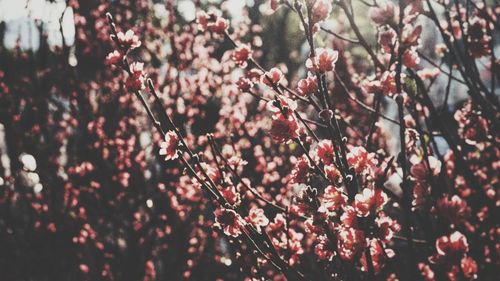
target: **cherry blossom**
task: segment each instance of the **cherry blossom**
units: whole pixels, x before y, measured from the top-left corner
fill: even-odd
[[[269,224],[269,220],[265,215],[263,210],[259,208],[254,208],[250,210],[249,214],[245,219],[247,222],[251,224],[260,232],[262,227],[264,227],[268,225]]]
[[[324,20],[328,18],[332,10],[332,5],[331,1],[325,0],[316,0],[318,1],[314,1],[314,3],[312,6],[312,14],[313,22],[319,22]]]
[[[380,25],[381,24],[390,23],[394,18],[396,14],[396,8],[394,4],[390,1],[388,0],[384,0],[380,1],[377,1],[377,2],[376,6],[374,6],[370,7],[368,11],[368,15],[373,22]]]
[[[234,237],[237,237],[242,234],[243,223],[241,222],[242,218],[233,210],[224,208],[220,208],[215,211],[216,222],[216,226],[221,228],[226,235]]]
[[[245,44],[242,44],[233,51],[232,58],[239,67],[246,68],[247,66],[247,61],[251,58],[252,52],[249,45]]]
[[[388,199],[387,195],[382,191],[378,189],[373,190],[368,188],[364,188],[362,193],[356,194],[355,199],[354,206],[356,210],[358,216],[362,217],[366,217],[372,212],[382,207],[387,203]]]
[[[277,68],[272,68],[272,69],[268,71],[261,75],[260,82],[270,87],[272,87],[276,86],[282,81],[283,77],[283,73]]]
[[[139,62],[133,62],[130,66],[130,76],[127,78],[126,83],[127,88],[132,91],[136,91],[143,90],[145,87],[144,82],[145,84],[144,66],[144,64]]]
[[[118,32],[117,35],[118,42],[126,49],[131,50],[141,46],[141,42],[138,37],[139,36],[135,35],[133,30],[128,30],[124,33],[122,32]]]
[[[169,160],[173,160],[178,158],[178,151],[179,139],[177,135],[174,131],[170,131],[165,134],[165,136],[164,141],[161,143],[160,148],[159,154],[166,157],[164,158],[167,162]]]
[[[301,79],[298,83],[297,88],[298,86],[298,92],[301,96],[308,97],[314,94],[318,89],[317,81],[316,77],[312,76],[308,76],[307,78]]]
[[[324,72],[333,71],[335,68],[335,64],[338,59],[338,51],[330,49],[320,48],[315,48],[315,56],[307,59],[306,63],[306,67],[311,71],[316,72]]]

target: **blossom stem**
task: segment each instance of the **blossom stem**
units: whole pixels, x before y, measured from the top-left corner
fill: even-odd
[[[410,279],[413,279],[413,272],[418,272],[416,265],[416,254],[414,249],[412,227],[411,218],[412,210],[411,212],[412,204],[412,192],[410,184],[408,180],[408,171],[406,152],[406,141],[405,128],[404,115],[403,98],[400,94],[396,97],[396,101],[398,106],[398,112],[400,123],[400,141],[401,151],[399,155],[399,161],[402,168],[403,173],[401,186],[403,193],[403,198],[402,202],[405,220],[404,228],[404,232],[407,239],[407,245],[409,253],[409,257],[408,266],[410,267],[410,271],[408,275]]]
[[[228,161],[222,154],[222,153],[217,146],[217,145],[213,137],[213,135],[209,134],[207,136],[210,144],[213,149],[215,153],[214,158],[218,155],[224,163],[227,170],[229,170],[240,184],[241,184],[255,196],[260,200],[262,201],[279,212],[286,212],[286,209],[266,199],[261,195],[254,189],[245,183],[241,177],[237,172],[237,171],[232,168]]]

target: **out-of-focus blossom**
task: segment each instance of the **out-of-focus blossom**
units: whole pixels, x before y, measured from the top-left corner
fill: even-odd
[[[465,257],[461,259],[460,266],[465,277],[468,278],[473,278],[477,272],[478,268],[478,266],[475,260],[470,257]]]
[[[299,133],[299,128],[297,120],[290,114],[286,117],[281,114],[276,114],[277,117],[273,117],[270,132],[270,134],[274,141],[281,143],[287,142],[294,139],[298,137]]]
[[[389,0],[380,0],[382,1],[377,1],[377,5],[375,6],[370,7],[368,11],[368,15],[372,21],[379,25],[392,22],[394,20],[395,16],[396,8],[394,4]]]
[[[426,80],[433,79],[437,77],[441,73],[440,69],[436,68],[425,68],[416,72],[421,79]]]
[[[481,116],[481,115],[477,110],[473,108],[473,103],[469,101],[465,103],[462,109],[456,111],[454,115],[455,120],[458,122],[459,129],[459,133],[463,136],[467,143],[474,145],[479,142],[488,139],[489,129],[487,120]]]
[[[244,77],[240,77],[236,84],[238,88],[239,89],[243,92],[249,92],[252,86],[253,86],[253,82],[249,79]]]
[[[196,16],[196,20],[198,24],[198,29],[202,32],[209,31],[213,32],[217,34],[224,34],[228,28],[229,24],[228,20],[225,19],[219,16],[214,12],[211,12],[207,13],[202,11],[198,11]]]
[[[475,58],[479,58],[490,54],[491,51],[489,47],[491,41],[491,37],[487,34],[487,27],[488,23],[485,19],[475,16],[470,19],[470,26],[468,32],[469,38],[468,36],[469,51],[471,55]]]
[[[248,164],[248,162],[244,160],[240,157],[236,156],[231,156],[227,161],[228,165],[234,170],[239,172],[240,171],[242,170],[244,166]]]
[[[106,57],[106,64],[111,65],[116,65],[122,61],[123,57],[119,51],[115,50],[115,51],[109,53]]]
[[[418,267],[421,273],[421,274],[425,281],[435,281],[435,274],[432,270],[429,265],[421,262],[421,263],[418,264]]]
[[[316,23],[324,20],[328,18],[332,10],[332,4],[330,0],[316,0],[313,5],[312,8],[312,18],[314,23]]]
[[[469,213],[469,209],[465,200],[464,200],[457,195],[453,195],[450,199],[446,196],[438,200],[436,204],[436,210],[437,214],[447,219],[454,224],[459,223],[468,217]]]
[[[455,230],[451,235],[447,236],[443,236],[439,237],[436,241],[436,247],[437,253],[433,256],[432,261],[437,262],[457,262],[461,260],[468,251],[469,247],[466,237],[461,233]]]
[[[413,156],[410,160],[413,164],[410,170],[411,175],[416,179],[420,181],[425,181],[428,177],[429,173],[433,176],[437,176],[440,173],[441,169],[441,161],[435,157],[433,156],[428,156],[427,158],[431,167],[430,166],[430,172],[427,163],[424,159],[420,159],[416,160]]]

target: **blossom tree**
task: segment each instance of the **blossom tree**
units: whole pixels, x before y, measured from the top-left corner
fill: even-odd
[[[434,0],[388,1],[307,0],[255,1],[235,9],[236,1],[138,1],[67,1],[75,12],[76,46],[63,46],[44,58],[18,50],[2,52],[2,65],[19,65],[17,73],[6,67],[0,73],[1,118],[4,134],[1,191],[0,243],[5,250],[0,261],[11,280],[331,280],[495,280],[499,259],[498,191],[499,153],[498,49],[498,5],[484,1]],[[68,56],[76,56],[78,65],[68,65]]]

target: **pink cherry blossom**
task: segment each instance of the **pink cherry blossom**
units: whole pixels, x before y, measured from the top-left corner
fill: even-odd
[[[315,56],[310,58],[306,60],[306,66],[310,71],[317,72],[324,72],[333,71],[335,68],[335,64],[338,59],[338,51],[332,50],[333,49],[315,48]]]
[[[170,131],[165,134],[164,142],[163,140],[162,144],[161,142],[159,154],[165,157],[164,159],[167,161],[169,160],[173,160],[178,158],[178,151],[179,139],[177,135],[174,131]]]

